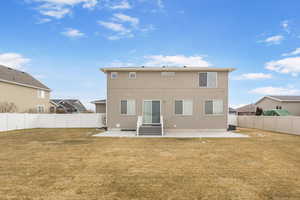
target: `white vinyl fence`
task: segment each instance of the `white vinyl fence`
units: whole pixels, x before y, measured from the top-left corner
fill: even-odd
[[[237,123],[239,127],[248,128],[253,128],[272,131],[287,133],[292,134],[300,135],[300,117],[296,116],[238,116],[238,118]]]
[[[228,125],[232,125],[237,126],[237,115],[233,114],[228,114]]]
[[[96,114],[92,113],[86,114],[30,114],[0,113],[0,131],[4,131],[21,129],[40,128],[101,128],[105,126],[105,114]]]

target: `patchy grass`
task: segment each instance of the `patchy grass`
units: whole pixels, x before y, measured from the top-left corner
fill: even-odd
[[[50,200],[115,199],[157,199],[189,199],[223,199],[249,199],[253,200],[276,199],[300,199],[300,137],[251,129],[241,129],[236,132],[247,133],[253,137],[247,138],[215,139],[174,139],[140,138],[136,139],[124,138],[106,138],[90,137],[95,133],[100,132],[94,129],[33,129],[0,133],[0,199],[32,200]]]

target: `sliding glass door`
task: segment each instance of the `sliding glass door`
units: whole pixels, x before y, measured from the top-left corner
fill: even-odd
[[[160,101],[158,100],[144,100],[143,109],[143,123],[148,124],[156,124],[160,123]]]

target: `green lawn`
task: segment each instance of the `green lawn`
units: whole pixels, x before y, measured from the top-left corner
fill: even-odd
[[[126,138],[110,138],[92,137],[91,135],[100,132],[93,129],[33,129],[0,133],[0,199],[31,200],[57,200],[66,199],[70,200],[101,199],[113,200],[118,199],[152,199],[159,200],[178,199],[182,200],[205,199],[211,200],[244,199],[258,200],[271,199],[300,199],[300,136],[281,134],[251,129],[243,129],[238,131],[251,135],[251,138],[208,139]]]

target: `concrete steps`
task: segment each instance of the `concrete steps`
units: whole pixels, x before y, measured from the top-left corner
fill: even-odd
[[[139,130],[139,135],[162,135],[162,126],[160,125],[142,125]]]

